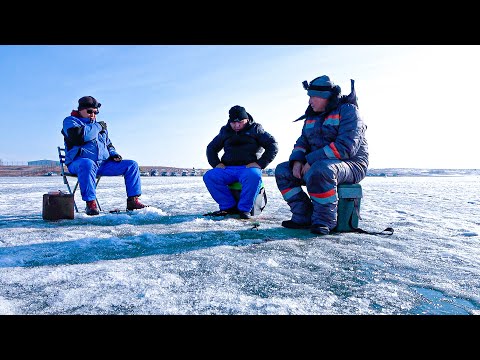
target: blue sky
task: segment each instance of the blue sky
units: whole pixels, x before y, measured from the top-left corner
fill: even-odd
[[[78,99],[85,95],[95,96],[102,104],[98,119],[107,122],[112,142],[123,157],[137,160],[140,165],[209,168],[205,153],[206,146],[227,121],[229,108],[234,105],[241,105],[276,138],[279,144],[279,153],[269,168],[287,160],[295,142],[301,132],[302,122],[291,122],[303,114],[308,104],[308,96],[300,83],[326,74],[348,94],[350,90],[350,79],[355,79],[360,112],[368,126],[367,135],[369,144],[371,168],[480,168],[478,153],[479,116],[475,106],[480,82],[480,45],[0,45],[0,104],[2,111],[2,140],[0,144],[0,160],[5,164],[25,163],[32,160],[57,159],[56,146],[64,143],[60,131],[63,119],[77,106]]]

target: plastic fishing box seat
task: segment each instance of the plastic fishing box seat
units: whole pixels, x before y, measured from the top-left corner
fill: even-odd
[[[337,227],[332,231],[339,232],[348,232],[358,227],[360,215],[361,198],[363,197],[361,184],[339,184],[337,187],[338,202],[337,215]]]
[[[265,207],[267,203],[267,197],[264,185],[262,180],[261,186],[259,192],[255,198],[254,205],[250,213],[253,216],[259,215]],[[235,199],[238,204],[242,187],[240,182],[236,182],[229,185],[230,190]]]

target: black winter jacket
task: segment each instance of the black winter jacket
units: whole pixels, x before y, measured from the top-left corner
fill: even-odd
[[[229,123],[221,127],[219,134],[207,145],[206,153],[209,164],[214,168],[221,162],[227,166],[233,166],[246,165],[255,161],[263,169],[267,167],[274,159],[278,152],[278,144],[273,136],[264,130],[261,124],[255,122],[251,115],[247,113],[249,121],[241,131],[237,132],[233,130]],[[219,159],[218,153],[223,149],[224,153],[221,159]]]

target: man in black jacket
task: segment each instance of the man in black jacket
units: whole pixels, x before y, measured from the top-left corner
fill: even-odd
[[[234,214],[238,213],[241,219],[248,219],[262,184],[262,169],[266,168],[274,159],[278,152],[278,145],[274,137],[263,129],[261,124],[255,122],[252,116],[242,106],[236,105],[229,110],[228,123],[221,128],[219,133],[207,146],[206,154],[209,164],[213,167],[202,176],[206,186],[212,197],[219,205],[218,215]],[[239,181],[242,187],[239,199],[238,205],[228,185]],[[223,148],[224,152],[220,160],[218,154]]]

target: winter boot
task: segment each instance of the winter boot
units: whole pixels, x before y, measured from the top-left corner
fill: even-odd
[[[293,229],[309,229],[311,225],[312,224],[308,223],[303,224],[295,222],[292,220],[284,220],[286,221],[282,221],[281,225],[286,228]]]
[[[97,205],[96,200],[86,201],[86,214],[89,215],[99,215],[99,211]]]
[[[147,207],[147,205],[145,205],[140,202],[138,198],[140,196],[132,196],[127,198],[127,210],[132,210],[141,209]]]
[[[248,212],[239,212],[239,218],[242,219],[250,219],[251,217],[250,213]]]
[[[319,224],[312,224],[311,228],[310,229],[311,233],[321,235],[328,235],[330,232],[329,228],[326,226]]]
[[[202,216],[213,216],[217,217],[230,215],[233,214],[238,214],[239,212],[236,206],[233,207],[226,210],[220,210],[212,212],[207,213]]]

